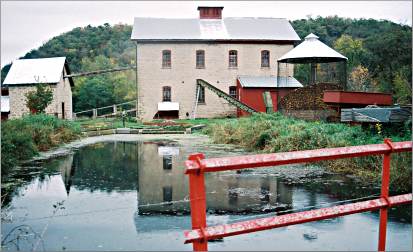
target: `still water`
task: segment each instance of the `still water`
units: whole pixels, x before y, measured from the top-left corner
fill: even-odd
[[[189,153],[202,152],[208,157],[214,157],[243,154],[242,150],[221,146],[209,145],[192,141],[173,141],[103,142],[82,147],[70,155],[43,163],[34,163],[26,166],[6,182],[13,185],[6,193],[2,209],[2,250],[37,250],[42,251],[85,250],[191,250],[193,246],[183,244],[183,231],[191,228],[188,198],[188,183],[183,164]],[[379,191],[378,185],[367,185],[350,177],[328,173],[316,166],[299,166],[295,165],[238,172],[234,171],[206,174],[208,218],[208,225],[215,225],[307,209],[329,206],[339,201],[376,195]],[[209,243],[209,250],[377,250],[378,214],[377,211],[232,237]],[[391,210],[388,225],[387,248],[391,250],[411,250],[412,243],[411,205]]]

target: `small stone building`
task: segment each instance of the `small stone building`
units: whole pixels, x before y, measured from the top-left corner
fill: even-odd
[[[72,91],[71,89],[74,85],[72,78],[66,78],[63,76],[70,74],[70,71],[65,57],[56,57],[54,58],[24,59],[15,60],[12,65],[2,85],[8,87],[9,95],[10,119],[20,117],[26,114],[30,113],[29,109],[26,104],[26,98],[25,96],[29,91],[36,90],[36,85],[40,83],[48,84],[53,92],[53,99],[51,103],[46,109],[46,114],[50,114],[63,119],[72,119]]]

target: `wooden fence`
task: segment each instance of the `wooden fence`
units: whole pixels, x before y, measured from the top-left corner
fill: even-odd
[[[136,101],[135,100],[112,105],[96,108],[91,109],[73,113],[73,117],[75,120],[80,118],[84,118],[86,117],[95,119],[96,118],[110,117],[122,114],[124,112],[130,114],[136,112]]]

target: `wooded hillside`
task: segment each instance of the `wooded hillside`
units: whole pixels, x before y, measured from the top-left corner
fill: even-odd
[[[291,21],[293,27],[302,39],[311,32],[319,36],[320,40],[339,51],[349,58],[348,67],[348,78],[352,88],[356,90],[374,90],[394,93],[396,102],[403,103],[411,103],[411,73],[412,35],[410,26],[396,24],[389,21],[379,21],[371,19],[348,19],[337,17],[319,17]],[[132,26],[120,24],[114,25],[105,24],[97,27],[88,26],[74,29],[51,39],[42,46],[27,53],[21,58],[32,58],[66,56],[72,72],[79,72],[110,68],[135,64],[135,47],[130,38]],[[74,110],[78,111],[134,99],[135,95],[135,76],[134,71],[125,71],[88,77],[76,78],[74,94]],[[296,67],[296,78],[305,83],[307,82],[308,70],[304,67]],[[8,64],[1,71],[3,81],[10,67]]]
[[[133,28],[129,25],[120,24],[112,26],[107,23],[97,27],[88,26],[75,28],[68,32],[52,38],[39,48],[28,52],[23,58],[36,58],[66,56],[72,73],[83,72],[133,65],[135,64],[135,48],[134,44],[130,39],[130,35]],[[131,100],[135,98],[135,74],[133,70],[86,77],[76,78],[73,96],[74,106],[74,111],[79,111],[97,107],[120,103],[127,100]],[[1,71],[2,83],[11,65],[7,65]]]

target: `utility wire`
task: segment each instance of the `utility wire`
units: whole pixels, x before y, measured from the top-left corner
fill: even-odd
[[[376,194],[367,196],[339,201],[322,203],[320,204],[313,205],[300,208],[283,210],[264,214],[251,215],[244,217],[233,219],[231,219],[231,222],[241,220],[252,219],[256,217],[272,216],[285,213],[301,211],[314,208],[317,208],[328,205],[337,205],[348,202],[353,202],[359,200],[366,199],[370,199],[378,196],[381,194]],[[126,210],[130,209],[131,210],[137,208],[134,206],[132,207],[127,207],[111,208],[95,210],[87,211],[72,213],[56,215],[47,216],[35,218],[31,218],[25,219],[25,221],[32,220],[36,220],[47,219],[57,217],[63,217],[81,215],[97,213],[101,212],[105,212],[121,210]],[[156,203],[151,203],[143,205],[138,205],[139,208],[146,207],[168,205],[191,202],[191,200],[186,197],[181,200],[171,201],[167,201]],[[255,206],[258,204],[251,204],[247,206]]]

